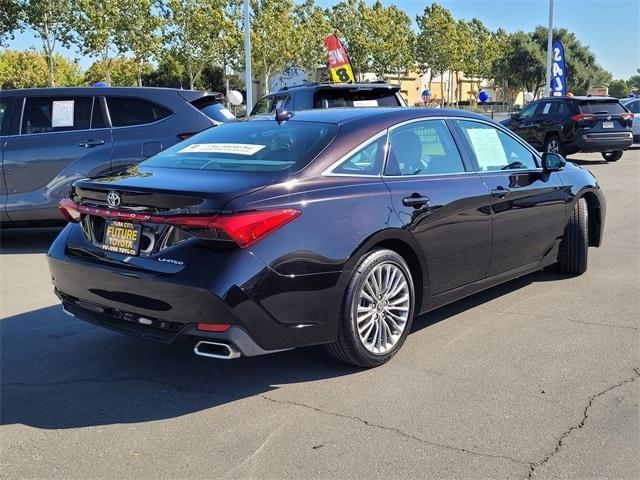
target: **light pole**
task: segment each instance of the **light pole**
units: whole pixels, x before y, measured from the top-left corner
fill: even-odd
[[[549,0],[549,24],[548,28],[547,49],[547,56],[546,79],[546,91],[544,97],[550,96],[551,88],[551,80],[552,58],[553,27],[553,10],[554,0]]]
[[[252,91],[251,55],[250,28],[249,0],[244,0],[244,17],[243,21],[244,27],[244,37],[245,59],[245,77],[246,99],[246,114],[249,115],[253,106]]]

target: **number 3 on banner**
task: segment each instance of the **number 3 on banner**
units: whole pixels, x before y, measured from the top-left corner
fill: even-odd
[[[354,77],[351,68],[351,66],[347,64],[331,70],[332,78],[334,82],[340,82],[344,83],[354,81]]]

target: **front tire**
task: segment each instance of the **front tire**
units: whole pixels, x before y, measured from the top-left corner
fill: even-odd
[[[558,260],[558,268],[559,272],[564,274],[579,275],[583,273],[587,270],[588,249],[588,210],[585,198],[580,198],[575,204],[567,225],[561,242]]]
[[[410,271],[404,259],[394,251],[386,249],[380,249],[368,253],[360,261],[353,273],[343,301],[337,339],[334,343],[326,345],[327,351],[334,357],[343,362],[363,367],[373,367],[383,364],[392,358],[402,346],[410,330],[414,313],[415,293]]]
[[[619,150],[619,151],[606,152],[602,152],[601,154],[606,161],[610,162],[614,162],[618,160],[622,157],[623,153],[624,152]]]

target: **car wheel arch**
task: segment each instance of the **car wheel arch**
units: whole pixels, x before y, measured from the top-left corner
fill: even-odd
[[[427,278],[427,271],[426,263],[415,240],[413,238],[410,233],[400,229],[386,229],[371,236],[360,245],[351,255],[345,266],[345,271],[352,271],[363,257],[374,250],[383,248],[391,250],[399,254],[406,262],[410,270],[414,284],[414,288],[416,297],[416,306],[415,311],[416,315],[420,313],[422,304],[424,299],[423,294],[424,285],[428,285]]]
[[[601,232],[602,226],[601,206],[598,197],[593,192],[587,191],[575,199],[576,203],[580,198],[584,198],[587,204],[588,218],[588,245],[598,247],[600,243],[602,236]]]

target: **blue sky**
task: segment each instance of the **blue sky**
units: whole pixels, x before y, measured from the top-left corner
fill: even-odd
[[[636,69],[640,67],[640,0],[555,0],[555,27],[564,27],[571,31],[594,52],[599,63],[613,74],[615,78],[627,78],[636,73]],[[440,0],[436,2],[449,9],[456,19],[477,17],[493,30],[501,27],[510,32],[520,30],[531,31],[538,25],[548,25],[548,0]],[[413,19],[432,1],[404,0],[382,0],[385,5],[393,4],[402,9]],[[30,32],[19,34],[9,48],[24,49],[33,46],[40,48],[39,42]],[[337,1],[315,0],[321,6],[332,6]],[[79,58],[82,67],[87,68],[91,63],[91,59]],[[72,58],[79,57],[74,51],[63,51],[61,48],[60,52]]]

